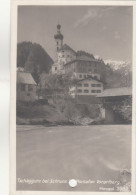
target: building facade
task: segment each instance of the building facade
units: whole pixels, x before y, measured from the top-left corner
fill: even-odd
[[[84,59],[82,58],[77,58],[76,60],[69,62],[64,65],[65,73],[66,74],[68,74],[79,79],[84,79],[88,77],[89,75],[94,77],[98,79],[101,79],[101,74],[103,71],[101,65],[101,63],[96,60],[92,59],[88,59],[84,57]]]
[[[80,54],[72,49],[71,47],[66,44],[63,45],[63,36],[61,33],[61,25],[57,25],[57,34],[54,35],[55,40],[56,44],[56,48],[57,60],[52,66],[51,73],[54,74],[64,74],[72,76],[70,77],[75,77],[79,79],[83,79],[88,77],[88,75],[92,75],[92,76],[102,80],[104,81],[105,77],[105,70],[104,62],[101,61],[94,58],[93,55],[90,55]]]
[[[84,95],[89,96],[87,95],[92,96],[96,96],[101,93],[103,92],[103,82],[97,79],[92,77],[91,75],[90,77],[89,77],[85,79],[80,80],[75,84],[77,85],[72,86],[69,90],[69,94],[74,98],[78,97],[76,96],[82,96]]]

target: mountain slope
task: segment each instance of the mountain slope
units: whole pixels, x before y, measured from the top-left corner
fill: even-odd
[[[39,44],[30,42],[20,42],[22,43],[18,43],[17,48],[17,67],[22,67],[26,70],[25,71],[31,72],[34,78],[37,83],[39,82],[39,77],[42,72],[49,73],[52,63],[53,65],[53,60],[51,58],[43,48]]]
[[[108,89],[110,87],[131,87],[132,85],[132,63],[129,61],[122,61],[108,60],[103,61],[105,62],[106,70],[106,81]]]

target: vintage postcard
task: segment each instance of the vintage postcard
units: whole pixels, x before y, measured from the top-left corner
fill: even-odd
[[[135,194],[135,166],[136,104],[136,58],[136,13],[136,1],[130,1],[35,1],[11,0],[11,99],[10,122],[10,144],[11,148],[10,175],[10,189],[11,195],[30,194],[87,194],[106,193]]]

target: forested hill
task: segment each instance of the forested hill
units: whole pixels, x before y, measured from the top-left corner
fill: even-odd
[[[17,48],[17,67],[23,67],[25,71],[31,72],[34,78],[37,83],[39,82],[39,79],[40,75],[42,72],[49,73],[52,63],[53,65],[53,61],[52,59],[42,47],[40,44],[29,42],[20,42],[22,43],[18,43]]]
[[[42,73],[48,74],[50,70],[53,63],[52,59],[48,54],[42,47],[42,46],[36,43],[28,42],[22,42],[17,44],[17,67],[24,67],[25,72],[26,71],[31,72],[37,84],[40,82],[40,77]],[[120,87],[127,87],[132,85],[132,72],[131,68],[132,64],[131,63],[114,61],[110,60],[106,61],[100,60],[104,63],[101,64],[105,67],[105,87],[107,88]],[[85,51],[78,51],[76,56],[81,55],[85,55],[89,57],[94,58],[93,54],[86,53]]]

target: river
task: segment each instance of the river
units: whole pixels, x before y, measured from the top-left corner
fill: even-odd
[[[123,185],[118,183],[118,182],[122,181],[121,170],[131,170],[131,125],[93,125],[91,126],[59,126],[55,127],[33,126],[17,126],[17,190],[48,190],[71,191],[116,191],[118,186]],[[67,182],[71,179],[75,179],[79,182],[75,188],[70,188]],[[131,177],[127,176],[128,183]]]

